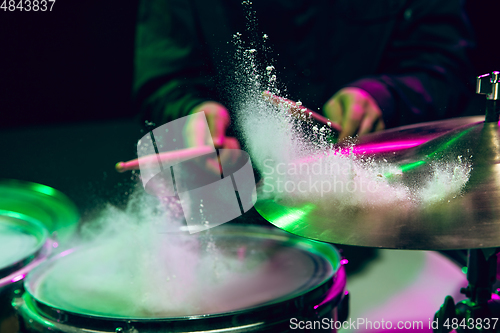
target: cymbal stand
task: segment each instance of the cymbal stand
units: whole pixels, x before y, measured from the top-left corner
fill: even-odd
[[[500,331],[500,297],[496,297],[492,298],[492,289],[496,280],[497,264],[497,254],[500,249],[474,249],[468,250],[468,263],[467,278],[469,283],[467,287],[460,290],[464,294],[469,298],[456,304],[451,296],[447,296],[444,303],[434,317],[434,332],[445,333],[453,331],[460,332],[470,331],[485,332],[496,332]]]
[[[476,89],[476,93],[479,94],[486,95],[486,103],[485,122],[499,122],[500,104],[500,100],[499,102],[500,94],[500,89],[499,85],[500,79],[500,72],[495,71],[490,74],[485,74],[477,77]]]
[[[469,283],[467,287],[460,291],[469,298],[456,304],[451,296],[447,296],[444,303],[435,315],[433,325],[434,332],[449,332],[453,331],[460,332],[468,331],[487,332],[500,332],[500,298],[496,293],[492,299],[492,289],[496,280],[497,266],[497,256],[499,249],[468,249],[467,279]],[[499,86],[500,72],[496,71],[489,74],[482,75],[477,78],[476,93],[486,95],[485,123],[498,123],[500,115]]]

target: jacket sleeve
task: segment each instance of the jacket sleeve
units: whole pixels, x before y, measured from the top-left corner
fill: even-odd
[[[394,32],[385,51],[376,75],[364,78],[347,85],[365,90],[376,100],[382,110],[385,123],[389,127],[455,116],[464,108],[470,94],[473,76],[471,66],[467,58],[467,51],[472,45],[472,34],[460,0],[416,0],[409,1],[395,27]]]
[[[180,0],[144,0],[140,2],[136,39],[135,62],[135,74],[133,92],[135,101],[146,119],[161,124],[186,115],[198,104],[213,97],[213,89],[210,78],[210,68],[207,54],[202,47],[203,43],[195,18],[195,12],[190,1]]]

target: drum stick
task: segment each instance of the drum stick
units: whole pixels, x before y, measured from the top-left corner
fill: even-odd
[[[338,132],[341,132],[342,129],[340,125],[332,122],[327,118],[305,107],[298,103],[285,98],[280,97],[275,95],[269,91],[263,92],[263,96],[275,106],[285,105],[289,106],[289,112],[295,117],[301,120],[306,120],[310,118],[323,125],[326,125]]]
[[[152,165],[157,164],[160,162],[169,164],[181,162],[193,158],[210,153],[215,151],[214,147],[210,146],[198,146],[200,147],[195,147],[178,150],[156,154],[148,155],[135,159],[125,162],[118,162],[115,166],[115,168],[119,173],[131,170],[136,170],[140,169],[140,164],[144,165],[152,163]]]

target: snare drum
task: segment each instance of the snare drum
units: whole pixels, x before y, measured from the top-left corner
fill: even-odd
[[[117,267],[121,265],[99,254],[99,246],[80,247],[63,252],[40,265],[29,274],[25,282],[25,294],[15,300],[26,329],[37,332],[236,332],[274,332],[302,331],[298,327],[305,327],[307,322],[323,322],[323,329],[335,331],[333,322],[344,319],[347,315],[346,279],[340,256],[333,246],[297,237],[279,230],[253,226],[221,226],[205,232],[216,250],[223,278],[213,283],[201,283],[202,287],[176,291],[183,301],[177,305],[172,299],[154,297],[166,293],[160,287],[154,295],[148,295],[151,304],[144,304],[137,291],[158,280],[158,276],[148,276],[148,272],[120,271]],[[100,265],[105,268],[87,267],[84,258],[94,258],[96,267]],[[195,280],[205,281],[211,277],[198,274]],[[136,277],[141,274],[146,278],[139,287]],[[106,281],[97,273],[106,268]],[[168,288],[169,281],[164,280],[164,288]],[[186,308],[187,303],[193,305],[190,309]],[[189,302],[185,297],[190,294]],[[327,321],[331,327],[325,327]]]
[[[50,251],[50,241],[48,237],[48,231],[42,223],[25,215],[19,213],[0,210],[0,332],[17,332],[17,323],[14,310],[11,305],[11,302],[14,292],[22,288],[22,281],[29,270],[45,259]]]

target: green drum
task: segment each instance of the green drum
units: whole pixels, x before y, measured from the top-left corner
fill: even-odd
[[[52,247],[52,243],[48,237],[48,232],[46,227],[40,222],[28,216],[19,213],[0,210],[0,331],[5,332],[17,332],[16,328],[17,324],[13,309],[10,302],[16,290],[22,289],[22,282],[28,271],[37,265],[47,257]]]
[[[80,217],[78,210],[74,203],[65,195],[59,191],[51,187],[45,185],[24,181],[5,179],[0,179],[0,210],[20,213],[38,220],[44,224],[52,237],[62,242],[68,240],[76,231]]]
[[[17,332],[19,327],[15,312],[11,304],[14,295],[23,291],[23,279],[28,272],[46,259],[53,248],[57,247],[59,242],[64,242],[70,239],[76,230],[80,218],[76,206],[62,193],[50,187],[34,183],[16,180],[0,179],[0,332]]]
[[[347,307],[346,277],[341,258],[333,246],[297,237],[276,229],[251,226],[220,226],[206,232],[205,241],[210,241],[217,260],[210,261],[219,277],[216,282],[209,282],[210,274],[203,275],[197,267],[192,284],[189,275],[184,276],[181,285],[188,288],[172,287],[168,278],[163,278],[161,267],[155,272],[125,269],[118,257],[102,250],[107,244],[77,247],[61,253],[33,269],[25,280],[25,293],[14,301],[27,331],[39,332],[276,332],[301,331],[297,327],[307,321],[330,323],[326,331],[335,331],[333,322],[345,319]],[[143,299],[140,290],[146,290],[158,281],[162,281],[157,289]],[[187,265],[193,260],[187,254],[185,258],[171,258]]]

